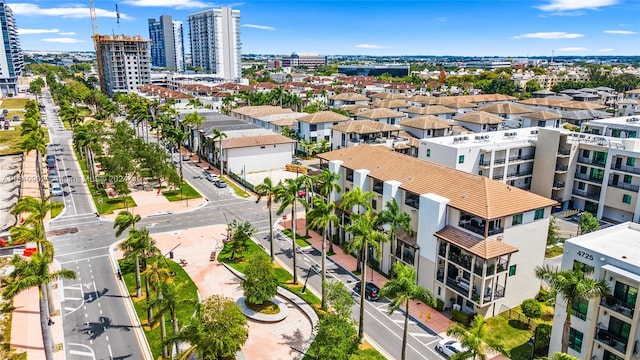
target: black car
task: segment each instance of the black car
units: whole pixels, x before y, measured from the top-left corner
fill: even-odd
[[[380,292],[380,288],[378,286],[371,282],[366,282],[365,289],[365,298],[366,300],[373,301],[378,300]],[[354,287],[353,291],[357,294],[359,295],[361,290],[361,284],[359,281]]]

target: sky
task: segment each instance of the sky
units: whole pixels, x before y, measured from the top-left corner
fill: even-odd
[[[325,55],[427,55],[492,56],[639,55],[640,35],[640,0],[379,0],[301,0],[295,1],[239,0],[235,3],[217,3],[204,0],[95,0],[98,28],[100,34],[140,35],[148,39],[148,19],[167,15],[184,22],[185,48],[188,52],[188,14],[224,6],[240,10],[242,54],[264,54],[317,53]],[[92,51],[90,14],[87,0],[3,0],[12,8],[20,33],[22,50]],[[119,24],[116,17],[116,2],[120,13]]]

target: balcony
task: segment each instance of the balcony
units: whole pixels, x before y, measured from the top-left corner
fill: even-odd
[[[628,340],[614,334],[614,333],[610,332],[608,328],[600,328],[595,335],[595,340],[611,347],[625,355],[627,346]]]
[[[498,165],[505,164],[505,159],[495,159],[494,161],[494,165]]]
[[[569,156],[571,151],[569,150],[563,149],[559,149],[557,153],[557,156],[560,157],[564,157]]]
[[[556,180],[554,180],[553,184],[553,188],[556,189],[561,189],[565,187],[566,183],[562,181]]]
[[[476,221],[470,221],[468,222],[461,222],[460,221],[459,226],[467,230],[471,231],[484,237],[485,236],[484,232],[485,228],[484,227],[484,223],[479,223]],[[502,233],[505,230],[502,228],[490,228],[488,231],[488,236],[490,236]]]
[[[601,177],[595,177],[588,174],[584,174],[577,172],[576,172],[574,176],[575,178],[592,182],[600,184],[602,184],[603,180],[603,178]]]
[[[600,305],[615,312],[623,315],[629,318],[633,318],[634,314],[635,304],[628,303],[622,300],[615,298],[611,295],[607,295],[601,299]]]
[[[623,165],[617,165],[614,163],[613,162],[610,169],[622,171],[624,172],[636,174],[640,174],[640,168],[636,167],[629,166]]]
[[[494,180],[502,180],[504,178],[504,174],[499,174],[497,175],[493,175],[492,178]]]
[[[526,161],[532,160],[535,158],[535,154],[525,154],[527,155],[522,155],[511,157],[509,158],[509,162]]]
[[[482,167],[489,167],[491,164],[491,160],[489,159],[490,160],[479,161],[479,166]]]
[[[470,286],[469,281],[461,278],[457,278],[447,277],[446,280],[446,285],[450,288],[457,292],[461,295],[466,298],[468,298],[469,294],[469,288]],[[474,285],[473,291],[476,292],[475,287]]]
[[[507,173],[507,177],[508,179],[522,177],[531,176],[532,174],[532,170],[527,170],[529,171],[517,171],[509,172]]]
[[[600,194],[598,193],[589,193],[583,190],[574,189],[572,192],[573,195],[589,199],[593,201],[599,201]]]
[[[556,165],[555,170],[556,173],[560,173],[565,172],[568,170],[568,166],[562,165]]]
[[[493,291],[493,300],[496,300],[500,298],[503,298],[504,296],[505,291],[503,286],[499,285],[496,284],[496,287]],[[483,295],[483,303],[485,304],[492,301],[491,298],[492,293],[492,289],[488,287]],[[479,293],[476,291],[474,286],[474,290],[472,293],[472,300],[476,302],[476,303],[480,303],[479,301],[480,297]]]
[[[605,161],[598,160],[598,161],[583,157],[578,157],[578,163],[580,163],[592,165],[599,167],[604,167],[605,165]]]
[[[450,253],[448,257],[448,260],[468,270],[472,270],[471,269],[472,256],[470,255],[464,254],[466,255]]]
[[[640,190],[640,186],[638,185],[629,184],[622,182],[618,182],[614,183],[611,181],[609,181],[608,184],[610,186],[634,192],[638,192]]]

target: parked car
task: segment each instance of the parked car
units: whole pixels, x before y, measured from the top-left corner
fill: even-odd
[[[55,169],[56,167],[56,162],[55,158],[51,159],[49,157],[46,161],[46,165],[48,170]]]
[[[9,130],[10,126],[10,125],[9,121],[4,121],[4,130]]]
[[[56,178],[50,178],[49,181],[51,185],[57,184],[59,185],[60,183],[59,178],[55,177]]]
[[[380,291],[380,289],[378,286],[371,282],[366,282],[365,289],[365,299],[370,301],[374,301],[378,300]],[[353,291],[357,294],[360,294],[361,288],[361,284],[359,281],[354,287]]]
[[[452,339],[441,339],[435,347],[436,351],[440,352],[443,356],[450,357],[458,353],[467,351],[461,344],[458,340]]]
[[[188,154],[183,154],[182,157],[182,161],[189,161],[190,157]]]
[[[48,172],[47,178],[50,180],[54,178],[58,178],[58,174],[56,170],[54,169],[50,169]]]
[[[207,180],[213,183],[214,183],[220,180],[219,176],[215,174],[209,173],[207,173],[207,175],[205,177]]]
[[[227,183],[223,180],[222,181],[221,179],[214,182],[214,185],[219,188],[225,188],[227,187]]]
[[[55,183],[51,185],[50,191],[53,196],[63,196],[64,194],[62,187],[61,188],[60,184],[55,184]]]
[[[20,121],[20,117],[18,115],[14,115],[13,117],[13,121]]]

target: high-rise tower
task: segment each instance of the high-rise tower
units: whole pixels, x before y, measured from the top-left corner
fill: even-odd
[[[136,91],[139,85],[150,83],[149,40],[145,40],[138,36],[114,35],[95,35],[96,47],[96,54],[101,90],[108,95],[112,95],[116,92],[120,92],[127,93]]]
[[[183,25],[181,21],[174,21],[171,16],[165,15],[161,15],[158,21],[154,19],[148,19],[149,31],[149,36],[151,40],[151,63],[153,66],[162,67],[175,70],[180,72],[184,70],[184,54],[183,31]]]
[[[188,16],[190,34],[192,67],[218,74],[218,76],[227,80],[233,80],[240,79],[242,75],[241,68],[240,15],[240,11],[225,7],[218,9],[212,9],[192,14]]]
[[[17,81],[23,70],[23,56],[20,45],[18,31],[13,13],[9,6],[0,0],[0,24],[2,31],[2,37],[0,37],[0,72],[0,92],[2,96],[6,96],[10,94],[14,95],[18,93],[17,86]]]

